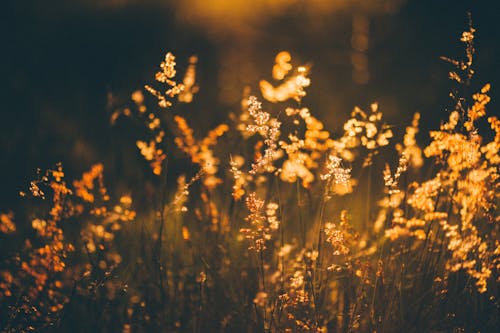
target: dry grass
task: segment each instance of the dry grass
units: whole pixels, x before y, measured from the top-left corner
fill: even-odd
[[[0,328],[4,332],[48,331],[117,332],[437,332],[493,331],[500,327],[498,297],[500,250],[498,209],[500,122],[496,117],[486,118],[493,132],[483,134],[490,87],[488,83],[471,97],[452,92],[455,105],[438,130],[430,131],[430,142],[421,149],[416,139],[422,117],[417,113],[399,140],[385,121],[381,109],[375,102],[365,111],[356,106],[340,135],[331,134],[302,102],[310,82],[308,67],[295,64],[289,52],[280,52],[271,71],[275,84],[262,80],[259,84],[261,98],[245,90],[240,110],[229,115],[227,123],[215,127],[205,136],[194,132],[185,116],[176,112],[176,104],[191,102],[196,92],[196,57],[191,58],[182,82],[178,82],[174,55],[168,52],[155,77],[157,82],[133,93],[129,105],[113,113],[110,122],[138,121],[148,134],[135,142],[157,184],[147,192],[121,195],[114,200],[105,187],[103,164],[94,165],[78,181],[67,182],[61,165],[38,175],[23,195],[27,208],[15,216],[12,212],[1,215]],[[461,38],[465,48],[464,60],[445,59],[454,67],[449,77],[461,87],[470,87],[473,76],[474,30],[471,25]],[[176,187],[168,183],[179,155],[184,153],[193,166],[194,173],[179,175]],[[138,198],[150,206],[133,208]]]

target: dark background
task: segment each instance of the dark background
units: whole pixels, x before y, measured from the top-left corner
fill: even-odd
[[[477,30],[475,68],[477,72],[472,90],[487,82],[492,83],[490,114],[498,114],[500,11],[495,1],[437,1],[407,0],[323,1],[317,0],[308,5],[306,1],[278,1],[272,6],[269,1],[215,1],[211,7],[198,6],[200,0],[173,1],[93,0],[57,1],[10,1],[2,5],[1,22],[0,153],[0,211],[16,206],[18,193],[34,175],[37,167],[46,168],[61,160],[70,176],[76,176],[95,162],[104,161],[111,181],[124,177],[115,154],[117,149],[135,151],[135,138],[110,127],[107,100],[108,93],[124,98],[137,88],[153,81],[153,76],[166,51],[172,51],[177,57],[179,68],[185,68],[188,55],[199,55],[198,77],[201,90],[192,105],[182,109],[195,127],[203,131],[226,119],[229,111],[237,111],[242,88],[249,83],[255,92],[259,78],[269,79],[274,57],[279,50],[289,50],[296,61],[312,63],[312,85],[304,102],[334,131],[340,131],[342,122],[356,104],[365,109],[373,101],[377,101],[391,124],[402,131],[415,111],[422,112],[423,129],[437,127],[451,105],[447,95],[453,85],[446,77],[450,66],[438,58],[443,55],[458,58],[463,54],[459,36],[467,27],[467,12],[471,12],[473,24]],[[353,18],[360,15],[369,22],[368,83],[361,84],[352,79],[351,46]]]

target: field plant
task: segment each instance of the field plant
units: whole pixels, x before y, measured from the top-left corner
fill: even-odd
[[[499,179],[500,119],[486,114],[490,85],[486,83],[473,93],[474,28],[470,25],[460,38],[466,52],[462,59],[443,58],[451,68],[449,76],[454,85],[450,111],[442,112],[444,121],[427,136],[419,131],[419,122],[430,115],[415,114],[398,139],[397,130],[383,119],[383,106],[374,103],[364,108],[355,107],[339,133],[330,132],[303,102],[311,82],[309,65],[296,64],[288,51],[279,52],[272,67],[272,81],[261,80],[256,91],[244,89],[240,108],[227,115],[227,121],[201,134],[181,104],[189,104],[197,94],[195,55],[184,62],[183,76],[177,74],[175,55],[167,52],[154,81],[111,110],[110,121],[113,125],[127,124],[137,129],[136,145],[128,148],[144,161],[145,183],[132,191],[106,190],[104,165],[98,162],[74,182],[66,179],[62,164],[46,171],[39,170],[23,196],[19,211],[0,214],[0,332],[62,331],[95,332],[491,332],[500,328],[499,283],[500,256]]]

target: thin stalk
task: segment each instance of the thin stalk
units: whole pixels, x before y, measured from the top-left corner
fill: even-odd
[[[326,185],[324,190],[324,194],[321,198],[321,202],[320,206],[318,219],[319,227],[317,243],[317,251],[318,253],[316,263],[316,269],[314,270],[312,278],[314,282],[313,284],[314,304],[316,310],[321,304],[317,304],[322,290],[323,275],[322,260],[323,254],[322,248],[324,227],[323,222],[324,212],[326,205],[326,198],[328,190],[331,184],[329,180]],[[317,282],[318,286],[315,292],[314,290],[314,286]]]
[[[155,258],[156,260],[157,272],[159,279],[159,285],[160,289],[162,306],[164,307],[166,303],[166,293],[164,285],[164,278],[165,270],[162,264],[162,258],[163,234],[165,223],[165,217],[167,210],[166,199],[167,175],[166,172],[163,178],[161,190],[160,195],[159,209],[157,209],[157,217],[159,220],[158,240]],[[165,163],[165,171],[167,168],[167,163]],[[168,285],[168,279],[167,282]]]

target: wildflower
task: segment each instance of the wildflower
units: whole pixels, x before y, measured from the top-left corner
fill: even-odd
[[[267,172],[271,172],[275,170],[273,163],[275,159],[279,158],[280,153],[278,149],[277,142],[280,135],[280,130],[281,122],[270,118],[270,114],[262,110],[261,104],[255,96],[250,96],[248,100],[248,111],[252,118],[253,118],[254,124],[247,125],[246,131],[256,133],[260,133],[264,138],[264,146],[265,144],[264,154],[258,157],[255,163],[252,164],[252,169],[249,173],[254,175],[263,171]]]
[[[266,112],[262,111],[262,103],[258,101],[255,96],[250,96],[248,99],[248,111],[249,115],[253,118],[255,125],[247,125],[247,131],[254,132],[262,132],[264,136],[268,132],[269,128],[268,123],[270,119],[270,114]]]
[[[378,103],[373,103],[370,107],[371,112],[368,114],[360,108],[355,107],[351,114],[351,118],[343,125],[344,133],[342,137],[333,141],[332,145],[337,156],[341,157],[344,161],[352,162],[357,154],[355,150],[363,146],[368,152],[364,162],[364,166],[371,165],[372,156],[378,153],[378,149],[389,144],[389,140],[393,135],[392,130],[382,123],[382,114],[378,109]]]
[[[474,104],[468,109],[467,114],[468,119],[465,121],[464,126],[468,132],[473,132],[475,128],[475,121],[486,115],[486,106],[491,100],[487,94],[490,89],[490,84],[486,84],[481,90],[480,92],[473,95]]]
[[[330,153],[326,166],[327,172],[319,177],[323,180],[332,180],[334,184],[347,185],[350,180],[350,175],[351,169],[347,168],[342,168],[341,163],[342,159]]]
[[[276,203],[271,202],[265,205],[265,201],[257,197],[256,192],[252,192],[247,195],[245,202],[246,206],[250,213],[245,219],[245,220],[250,223],[250,228],[241,228],[240,231],[244,236],[252,242],[249,247],[250,250],[254,250],[258,252],[262,251],[266,249],[266,242],[272,239],[272,234],[279,229],[279,221],[276,215],[278,207]]]
[[[340,223],[337,225],[333,223],[329,222],[325,223],[324,232],[326,236],[326,242],[330,244],[333,250],[333,255],[337,256],[340,255],[346,255],[350,254],[350,248],[357,237],[356,233],[354,231],[349,224],[347,216],[347,211],[343,210],[340,215]]]
[[[174,120],[180,133],[180,135],[176,137],[174,141],[179,149],[180,149],[189,155],[192,162],[200,165],[203,170],[202,181],[203,183],[210,191],[216,188],[222,181],[221,179],[216,176],[218,171],[219,159],[215,157],[211,148],[211,147],[216,145],[219,137],[220,137],[230,129],[226,124],[222,124],[211,130],[205,138],[199,141],[195,140],[193,135],[193,131],[189,126],[184,118],[180,116],[175,116]]]
[[[392,227],[386,231],[386,236],[393,240],[402,237],[413,237],[420,240],[428,238],[424,229],[433,221],[438,221],[445,235],[445,243],[450,254],[446,263],[446,271],[453,272],[463,270],[475,280],[477,290],[481,293],[487,292],[487,280],[491,277],[495,259],[495,245],[484,232],[491,229],[492,225],[483,223],[481,217],[486,216],[491,220],[490,214],[496,207],[496,196],[493,194],[498,187],[498,140],[483,144],[483,140],[475,126],[475,121],[486,114],[485,106],[489,101],[487,94],[490,85],[485,85],[480,93],[473,95],[474,104],[465,112],[461,102],[457,102],[456,110],[451,112],[447,122],[443,123],[438,130],[430,132],[431,142],[424,150],[426,157],[434,157],[441,166],[440,171],[431,179],[423,182],[411,184],[406,203],[412,208],[414,216],[408,219],[399,208],[394,210]],[[465,79],[469,79],[471,60],[462,63],[466,75]],[[389,172],[386,176],[386,185],[393,186],[395,179],[391,177]],[[471,41],[471,35],[464,35],[464,41]],[[498,133],[496,126],[492,125],[496,137]],[[489,123],[495,123],[493,118]]]
[[[152,141],[146,142],[141,140],[137,140],[136,143],[137,146],[140,150],[141,155],[143,155],[146,160],[150,162],[150,165],[155,175],[160,175],[162,171],[163,167],[163,162],[167,157],[163,150],[159,148],[157,148],[157,144],[155,140],[150,140]]]
[[[324,152],[331,148],[333,142],[330,138],[330,133],[324,129],[323,123],[311,115],[308,108],[297,109],[287,108],[285,111],[288,117],[293,117],[298,116],[305,124],[306,129],[304,135],[304,139],[300,139],[297,135],[290,134],[288,137],[289,141],[281,140],[279,143],[280,147],[286,152],[287,157],[282,166],[280,174],[280,178],[284,181],[290,182],[294,182],[300,179],[304,188],[309,188],[315,178],[313,171],[318,167],[318,160],[322,157]]]
[[[101,197],[103,201],[109,200],[109,196],[107,194],[107,190],[104,185],[103,178],[103,171],[104,169],[102,164],[98,163],[98,164],[93,165],[89,171],[84,173],[81,180],[76,180],[72,183],[75,191],[75,195],[79,197],[85,201],[90,203],[94,203],[95,199],[95,194],[91,192],[97,187],[97,192]]]
[[[189,182],[186,183],[186,177],[183,175],[179,176],[177,180],[177,189],[175,193],[174,198],[170,206],[176,212],[185,212],[189,209],[185,206],[189,196],[189,188],[197,181],[201,178],[204,173],[204,171],[202,168],[195,176],[191,178]]]
[[[401,176],[407,169],[408,165],[408,160],[405,154],[403,153],[399,160],[398,166],[393,177],[389,166],[387,163],[384,172],[384,183],[389,194],[390,195],[394,194],[399,192],[398,183]]]
[[[165,55],[165,59],[160,64],[161,71],[157,72],[155,76],[156,81],[163,83],[167,86],[167,90],[164,93],[148,85],[144,87],[147,91],[158,99],[158,105],[163,108],[167,108],[172,106],[172,102],[167,99],[172,98],[182,93],[185,88],[183,84],[179,84],[172,79],[176,76],[175,64],[176,66],[175,57],[173,54],[169,52]]]

